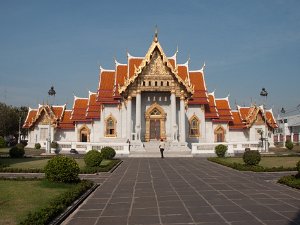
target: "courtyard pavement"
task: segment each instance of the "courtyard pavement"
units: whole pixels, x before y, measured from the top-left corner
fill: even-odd
[[[212,163],[203,158],[153,158],[149,159],[141,158],[124,159],[123,163],[110,175],[106,174],[102,179],[101,185],[87,198],[79,208],[64,221],[63,225],[133,225],[142,224],[155,225],[170,224],[185,225],[189,224],[214,225],[230,224],[235,225],[249,224],[253,225],[260,224],[285,225],[300,224],[300,191],[276,183],[274,179],[283,175],[280,173],[259,175],[251,172],[241,172]]]

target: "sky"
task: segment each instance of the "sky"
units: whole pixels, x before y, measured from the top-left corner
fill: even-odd
[[[134,56],[145,56],[152,41],[156,25],[158,29],[158,39],[167,56],[172,56],[178,47],[177,63],[185,63],[190,57],[189,70],[201,69],[205,61],[205,78],[208,92],[215,91],[216,98],[222,98],[229,95],[231,106],[235,110],[236,104],[247,107],[252,103],[260,104],[265,103],[276,115],[283,106],[287,112],[296,111],[300,103],[300,0],[188,0],[116,1],[42,0],[0,0],[0,102],[15,106],[28,106],[35,109],[40,104],[48,102],[61,105],[66,103],[68,108],[72,108],[73,96],[88,97],[88,91],[97,92],[99,76],[99,66],[108,69],[115,69],[114,58],[121,63],[127,63],[127,51]],[[55,98],[49,100],[48,91],[53,84],[56,91]],[[260,92],[263,87],[268,91],[267,99],[261,97]]]

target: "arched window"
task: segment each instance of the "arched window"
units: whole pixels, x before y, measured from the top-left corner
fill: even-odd
[[[155,85],[156,87],[158,83],[156,82],[158,81],[155,81]]]
[[[165,86],[163,84],[163,81],[161,81],[161,86]]]
[[[89,128],[85,125],[83,125],[79,130],[79,135],[78,133],[79,137],[78,138],[80,142],[89,142],[90,140],[90,132]]]
[[[106,120],[106,131],[105,136],[110,137],[115,137],[116,135],[116,123],[115,119],[111,116],[109,116]]]
[[[225,130],[222,126],[218,126],[215,130],[215,142],[225,142]]]
[[[200,122],[197,116],[194,115],[189,121],[189,136],[192,137],[198,137],[200,135],[199,128]]]

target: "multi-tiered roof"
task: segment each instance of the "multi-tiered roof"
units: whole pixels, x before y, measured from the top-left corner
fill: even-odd
[[[115,60],[115,68],[111,70],[100,68],[98,89],[96,93],[90,92],[87,98],[81,98],[74,96],[72,111],[66,110],[65,106],[41,106],[37,109],[29,109],[28,115],[24,124],[25,128],[32,128],[42,115],[48,116],[56,127],[62,129],[73,129],[76,122],[83,122],[87,123],[95,120],[99,120],[101,116],[101,110],[105,104],[114,104],[118,106],[124,97],[127,89],[133,84],[143,71],[150,63],[154,54],[159,54],[161,58],[161,62],[172,75],[176,81],[186,92],[187,105],[204,105],[205,111],[205,118],[210,119],[216,123],[228,123],[231,129],[244,129],[250,127],[259,115],[265,116],[263,108],[254,105],[250,107],[238,107],[236,111],[231,110],[229,98],[215,98],[214,92],[209,94],[205,83],[204,72],[205,64],[200,70],[189,70],[189,59],[186,63],[180,64],[177,63],[177,51],[173,56],[167,57],[164,52],[158,40],[156,32],[155,36],[145,57],[135,57],[127,53],[127,63],[123,64]],[[272,111],[266,111],[267,123],[272,128],[277,127]]]

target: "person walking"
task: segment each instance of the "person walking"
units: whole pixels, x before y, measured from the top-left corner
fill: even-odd
[[[163,139],[161,137],[159,147],[161,155],[161,158],[164,158],[164,154],[163,153],[165,148],[165,144]]]

